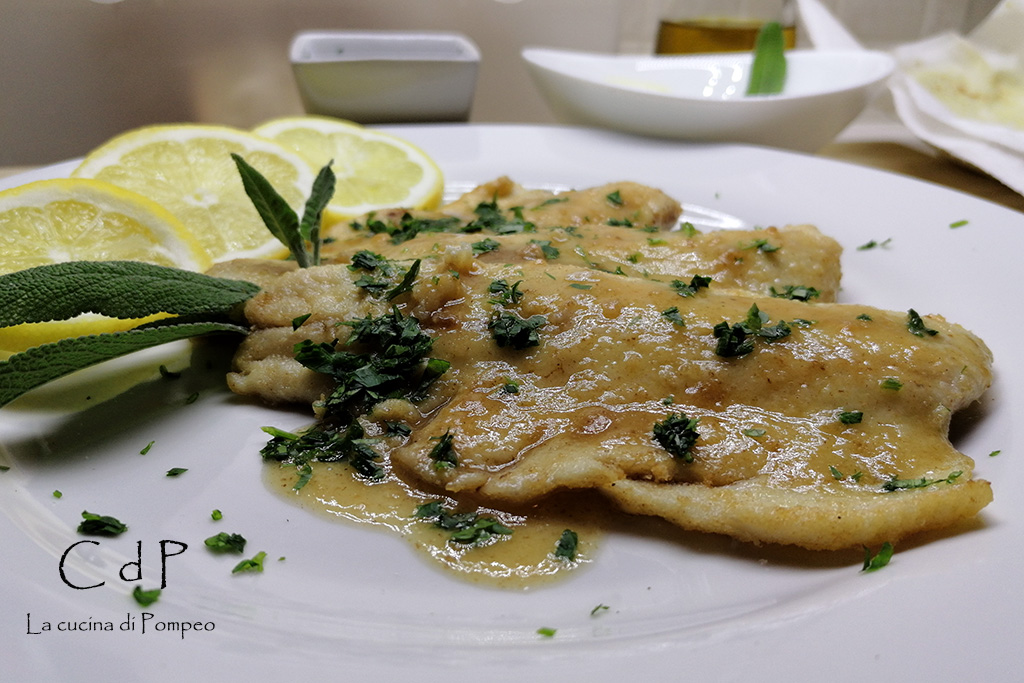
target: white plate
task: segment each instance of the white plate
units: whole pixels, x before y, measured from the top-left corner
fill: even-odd
[[[302,674],[346,680],[622,680],[646,674],[652,680],[863,680],[998,681],[1016,676],[1017,628],[1024,606],[1019,574],[1024,550],[1024,477],[1013,443],[1013,419],[1021,413],[1024,366],[1016,361],[1022,328],[1013,293],[1020,290],[1008,257],[1024,248],[1024,216],[995,205],[910,179],[806,156],[743,146],[683,145],[569,128],[453,125],[390,128],[433,154],[452,183],[473,183],[506,174],[527,185],[589,185],[626,178],[659,186],[684,201],[759,225],[811,221],[845,245],[843,300],[943,314],[982,335],[996,354],[997,382],[968,420],[957,421],[956,445],[977,459],[977,474],[994,482],[995,497],[976,529],[900,545],[890,566],[873,574],[860,573],[859,553],[830,555],[743,546],[707,536],[675,533],[616,534],[605,541],[595,562],[561,584],[525,592],[507,592],[466,584],[430,566],[399,538],[314,517],[266,490],[261,479],[262,426],[299,427],[309,416],[248,405],[224,389],[217,370],[154,382],[81,413],[6,408],[0,415],[0,454],[13,468],[0,475],[0,641],[6,651],[4,680],[182,680],[298,680]],[[63,584],[57,568],[84,510],[116,516],[131,527],[124,536],[77,548],[69,555],[67,578],[80,585],[105,581],[101,588],[77,590]],[[167,589],[151,609],[137,607],[117,571],[142,548],[144,587],[160,582],[159,541],[187,543],[188,551],[167,560]],[[202,540],[219,531],[240,533],[250,540],[245,553],[268,552],[264,574],[230,575],[235,558],[213,556]],[[40,632],[44,621],[125,622],[130,615],[134,631]],[[210,622],[214,631],[181,634],[153,629],[156,622]],[[890,239],[888,247],[857,251],[859,244]],[[29,176],[65,174],[68,163]],[[178,479],[163,476],[170,467],[188,467]],[[554,639],[536,635],[539,627],[558,628]],[[156,615],[141,634],[142,612]],[[220,523],[209,519],[214,507],[225,513]],[[599,603],[611,608],[590,616]]]

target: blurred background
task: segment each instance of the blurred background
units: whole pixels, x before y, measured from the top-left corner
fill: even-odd
[[[80,156],[110,137],[131,127],[158,122],[206,122],[248,127],[273,117],[303,113],[288,58],[288,46],[297,31],[316,29],[440,30],[462,32],[477,44],[482,56],[471,122],[554,123],[554,119],[530,81],[518,54],[523,46],[534,45],[611,52],[651,52],[659,19],[669,3],[665,0],[31,0],[0,0],[0,166],[36,165]],[[883,48],[947,30],[969,31],[997,4],[999,0],[822,0],[864,45]]]

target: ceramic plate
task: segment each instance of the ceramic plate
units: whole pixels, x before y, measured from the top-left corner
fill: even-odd
[[[226,354],[203,346],[177,380],[158,377],[156,364],[189,362],[189,346],[138,362],[156,378],[101,402],[107,375],[60,392],[41,393],[0,412],[0,460],[11,469],[0,473],[0,630],[6,680],[300,680],[304,675],[342,680],[679,680],[1004,680],[1016,675],[1017,626],[1024,607],[1019,575],[1024,552],[1024,479],[1012,436],[1024,395],[1024,366],[1015,360],[1022,329],[1015,296],[1020,284],[1008,257],[1024,248],[1024,216],[971,197],[906,178],[807,156],[759,148],[658,142],[610,133],[558,127],[451,125],[389,128],[423,147],[441,165],[452,188],[507,175],[528,186],[582,187],[626,178],[658,186],[685,202],[693,215],[716,216],[731,226],[814,222],[845,247],[843,301],[940,314],[975,331],[993,347],[997,381],[980,403],[955,421],[954,442],[977,461],[977,476],[992,480],[996,499],[972,527],[900,544],[890,565],[875,573],[861,573],[859,553],[821,554],[752,546],[648,524],[605,538],[593,562],[560,583],[526,591],[506,591],[467,583],[432,566],[401,538],[312,515],[269,491],[262,478],[263,424],[295,429],[311,420],[307,413],[266,408],[235,398],[222,384]],[[237,558],[213,555],[202,540],[222,530],[247,537],[246,555],[267,552],[264,573],[231,575]],[[86,545],[75,531],[83,510],[117,517],[129,525],[127,534]],[[167,584],[158,603],[143,609],[130,596],[140,559],[143,587]],[[71,170],[71,162],[3,181],[3,187]],[[177,478],[164,476],[172,466],[189,469]],[[553,638],[540,636],[538,628],[557,629]],[[871,239],[886,246],[859,250]]]

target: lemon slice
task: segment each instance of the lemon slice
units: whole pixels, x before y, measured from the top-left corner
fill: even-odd
[[[210,264],[203,248],[182,223],[163,207],[145,197],[105,182],[89,179],[53,179],[33,182],[0,192],[0,273],[8,273],[32,267],[74,260],[133,260],[198,271]],[[0,356],[66,337],[124,330],[160,316],[137,320],[119,320],[97,315],[84,315],[72,320],[18,325],[0,329]]]
[[[293,208],[300,214],[313,183],[314,169],[299,156],[269,139],[230,127],[193,124],[144,126],[117,136],[89,153],[72,175],[103,180],[134,191],[153,200],[174,214],[199,241],[213,262],[245,257],[271,257],[284,255],[284,249],[266,228],[245,192],[231,153],[237,153],[264,175]]]
[[[194,270],[208,267],[209,260],[202,246],[185,226],[165,208],[144,196],[99,180],[60,178],[33,182],[0,192],[0,273],[8,273],[36,266],[76,260],[131,260]]]
[[[337,179],[335,194],[327,209],[331,219],[351,218],[379,209],[397,207],[416,209],[432,209],[440,203],[443,193],[443,175],[436,163],[418,147],[398,137],[338,119],[314,116],[276,118],[255,128],[253,133],[273,140],[294,151],[318,169],[334,159],[332,167]]]

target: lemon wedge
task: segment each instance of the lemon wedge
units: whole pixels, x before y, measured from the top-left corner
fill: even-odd
[[[0,192],[0,273],[8,273],[32,267],[75,260],[132,260],[199,271],[210,264],[204,248],[178,219],[163,207],[145,197],[103,181],[67,178],[36,181]],[[25,324],[0,329],[0,357],[66,337],[123,330],[162,316],[133,320],[120,320],[92,314],[65,321]]]
[[[267,229],[246,194],[231,154],[237,153],[264,175],[293,208],[300,213],[315,177],[314,168],[299,156],[270,139],[231,127],[194,124],[169,124],[138,128],[119,135],[92,151],[72,173],[73,177],[99,179],[139,193],[160,204],[180,220],[201,244],[209,259],[214,262],[246,257],[281,257],[286,251]]]
[[[327,208],[328,219],[352,218],[379,209],[397,207],[416,209],[429,209],[437,206],[443,197],[443,174],[437,164],[420,148],[398,137],[343,120],[316,116],[300,116],[274,119],[252,129],[255,134],[275,141],[295,152],[315,168],[320,168],[332,160],[337,183],[334,196]]]

